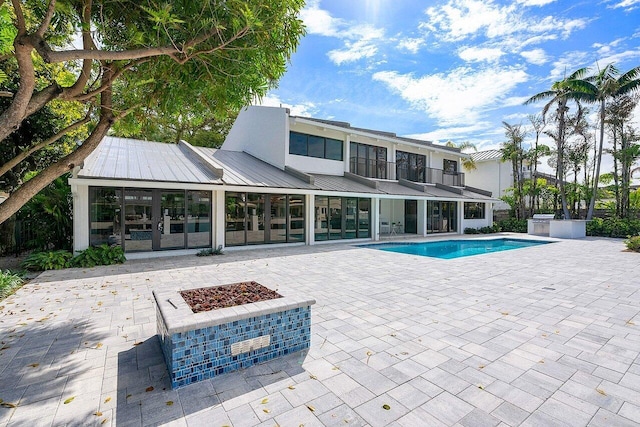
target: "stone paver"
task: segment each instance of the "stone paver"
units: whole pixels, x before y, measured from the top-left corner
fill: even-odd
[[[119,266],[46,272],[0,303],[0,427],[78,425],[125,426],[161,425],[182,426],[289,426],[542,425],[600,426],[640,424],[640,255],[623,251],[622,240],[590,238],[472,257],[444,260],[392,253],[342,244],[229,251],[222,257],[183,256],[131,261]],[[295,292],[317,299],[312,309],[312,342],[310,350],[177,390],[171,390],[156,332],[152,291],[209,286],[253,279],[282,293]]]

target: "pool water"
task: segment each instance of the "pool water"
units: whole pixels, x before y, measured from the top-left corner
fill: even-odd
[[[550,243],[549,241],[528,240],[502,238],[498,239],[466,240],[449,240],[433,242],[409,243],[390,243],[366,245],[361,246],[369,248],[406,254],[433,257],[444,259],[452,259],[462,257],[522,248]]]

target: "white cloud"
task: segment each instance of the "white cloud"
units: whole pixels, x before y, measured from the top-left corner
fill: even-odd
[[[534,6],[543,6],[554,2],[557,0],[517,0],[517,3],[522,5],[531,7]]]
[[[400,40],[398,44],[398,48],[402,50],[406,50],[414,54],[418,52],[420,48],[425,44],[425,40],[421,38],[407,38]]]
[[[617,3],[612,6],[609,7],[614,8],[623,8],[627,11],[631,11],[637,8],[640,4],[640,0],[624,0]]]
[[[407,135],[406,137],[423,140],[431,141],[435,143],[443,143],[450,140],[455,141],[461,138],[468,141],[468,134],[476,134],[484,131],[491,127],[491,124],[487,122],[479,122],[472,125],[466,126],[443,127],[429,132]]]
[[[526,59],[530,63],[536,65],[543,65],[548,62],[548,59],[546,53],[543,49],[532,49],[534,50],[524,51],[520,52],[520,55]]]
[[[392,71],[386,71],[375,73],[372,79],[385,83],[392,91],[396,92],[415,108],[425,111],[429,116],[438,119],[441,125],[468,124],[476,123],[483,115],[483,111],[496,107],[507,94],[518,84],[527,80],[527,75],[523,70],[513,67],[500,69],[496,67],[476,71],[466,67],[462,67],[453,70],[448,74],[433,74],[417,78],[412,74],[402,74]]]
[[[583,28],[588,21],[584,19],[576,19],[566,20],[549,16],[544,17],[530,16],[525,16],[521,4],[514,3],[504,6],[497,4],[492,0],[449,0],[445,5],[430,7],[425,11],[429,21],[421,23],[421,28],[428,30],[435,37],[446,42],[453,42],[476,38],[482,36],[494,41],[499,40],[512,43],[516,46],[525,41],[531,42],[533,36],[542,36],[547,38],[552,34],[559,34],[566,39],[573,31]],[[520,3],[530,6],[547,4],[549,0],[531,0]]]
[[[384,40],[384,29],[377,28],[368,24],[356,24],[345,21],[341,19],[332,17],[327,11],[320,8],[318,0],[311,0],[301,12],[300,16],[306,27],[308,34],[311,34],[342,39],[345,47],[332,50],[327,53],[329,59],[337,65],[375,56],[378,50],[377,44]]]
[[[298,116],[309,117],[313,116],[318,113],[318,108],[314,103],[310,102],[306,102],[299,104],[289,104],[282,101],[277,95],[273,94],[269,94],[262,98],[261,102],[254,103],[254,105],[289,108],[291,112],[291,115]]]
[[[589,53],[580,51],[576,51],[572,52],[567,52],[562,55],[562,57],[553,63],[553,67],[548,78],[553,81],[557,81],[562,79],[570,74],[574,71],[584,66],[585,63],[588,62]]]
[[[501,49],[497,48],[490,48],[468,47],[462,47],[458,52],[458,56],[465,61],[470,62],[487,61],[491,62],[497,60],[505,54]]]

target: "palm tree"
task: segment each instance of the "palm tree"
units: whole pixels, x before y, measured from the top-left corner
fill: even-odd
[[[458,148],[462,153],[466,150],[472,150],[477,153],[477,147],[472,143],[468,141],[464,141],[457,144],[450,140],[445,143],[446,147]],[[470,158],[462,158],[461,163],[464,169],[468,171],[475,170],[477,167],[473,158],[469,157]]]
[[[579,94],[580,99],[582,99],[599,104],[600,137],[597,155],[596,154],[592,194],[586,219],[589,220],[592,218],[597,194],[604,140],[604,130],[605,126],[607,101],[615,97],[632,93],[640,88],[640,66],[633,68],[619,77],[619,71],[613,64],[609,64],[596,74],[585,79],[581,79],[578,75],[571,84]]]
[[[520,220],[523,216],[524,210],[524,202],[523,185],[524,181],[523,172],[523,160],[525,156],[522,146],[522,144],[526,136],[526,132],[520,124],[516,125],[512,125],[502,121],[505,131],[506,141],[501,144],[502,146],[500,150],[502,154],[502,161],[511,161],[512,167],[516,213],[516,217]]]
[[[536,207],[537,191],[537,172],[538,160],[542,153],[541,147],[539,147],[539,138],[546,125],[544,118],[538,114],[531,114],[527,116],[533,129],[535,136],[535,141],[534,146],[530,151],[530,161],[532,165],[532,182],[531,187],[530,210],[530,215],[533,216]],[[546,149],[548,152],[548,147],[544,146]],[[539,206],[539,199],[538,204]]]
[[[542,112],[543,117],[545,117],[553,105],[557,105],[556,112],[556,118],[558,123],[557,132],[555,140],[557,145],[557,160],[559,180],[559,187],[564,218],[569,219],[570,215],[567,205],[566,193],[564,183],[564,166],[565,136],[567,124],[566,121],[566,114],[569,109],[567,104],[572,100],[580,99],[586,95],[582,92],[577,90],[575,82],[582,78],[588,72],[587,68],[581,68],[562,80],[553,83],[551,89],[534,95],[525,102],[525,105],[535,103],[540,101],[549,100],[544,106]]]

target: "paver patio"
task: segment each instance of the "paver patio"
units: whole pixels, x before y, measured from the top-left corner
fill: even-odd
[[[500,426],[632,426],[640,423],[640,254],[625,252],[622,240],[590,238],[472,257],[444,260],[385,252],[342,244],[232,251],[221,257],[177,257],[130,261],[120,266],[45,272],[0,304],[0,426],[101,425],[252,426],[415,425]],[[306,294],[318,300],[312,308],[312,344],[309,351],[172,391],[156,335],[152,288],[197,287],[251,280],[275,289]]]

